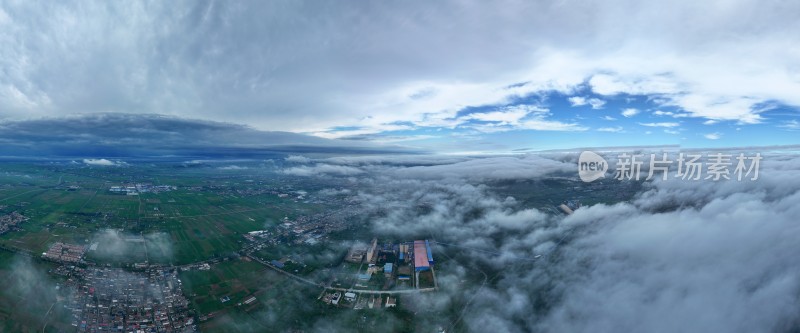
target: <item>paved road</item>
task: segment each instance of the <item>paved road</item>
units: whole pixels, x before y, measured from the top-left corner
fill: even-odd
[[[272,265],[249,253],[245,255],[251,259],[256,261],[267,267],[292,278],[299,282],[329,290],[352,292],[367,294],[403,294],[435,291],[435,288],[412,289],[402,290],[381,291],[375,290],[361,290],[349,288],[327,287],[322,283],[313,281],[297,275],[287,272]]]
[[[322,283],[318,283],[308,279],[299,276],[285,271],[274,266],[249,253],[246,254],[247,257],[260,263],[265,266],[281,273],[295,279],[295,280],[311,285],[320,287],[325,288],[325,287]]]
[[[332,290],[350,292],[369,294],[406,294],[435,291],[435,288],[410,289],[385,291],[387,290],[380,291],[382,290],[364,290],[341,288],[332,287],[328,287],[325,289]]]

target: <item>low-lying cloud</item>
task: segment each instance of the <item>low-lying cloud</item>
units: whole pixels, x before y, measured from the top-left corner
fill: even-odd
[[[140,235],[125,232],[114,229],[105,229],[95,234],[91,241],[98,244],[97,250],[90,252],[92,256],[106,260],[115,260],[134,261],[138,262],[149,261],[154,262],[167,261],[172,258],[173,252],[172,241],[168,234],[159,232]]]
[[[325,175],[348,176],[358,175],[364,172],[364,171],[358,168],[348,166],[325,164],[321,163],[310,166],[298,166],[285,169],[282,171],[284,174],[298,176],[314,176]]]
[[[123,164],[122,162],[107,160],[109,159],[84,159],[83,162],[84,164],[94,166],[118,166]]]
[[[765,154],[758,181],[689,181],[674,177],[645,183],[642,191],[629,201],[585,206],[567,218],[524,205],[515,198],[498,195],[491,180],[529,180],[577,176],[573,155],[553,159],[542,156],[481,158],[444,164],[405,167],[376,163],[357,163],[371,177],[360,177],[358,197],[371,218],[372,232],[383,237],[436,239],[436,255],[443,260],[436,272],[441,280],[460,285],[456,289],[444,282],[439,292],[422,296],[427,311],[451,311],[454,306],[457,314],[430,323],[432,329],[438,326],[471,332],[499,331],[513,332],[785,332],[800,329],[800,317],[795,310],[800,301],[800,268],[793,254],[800,252],[800,223],[800,181],[797,177],[800,157],[791,153]],[[474,283],[458,284],[466,279]]]
[[[406,150],[392,146],[383,146],[362,142],[344,142],[295,133],[275,131],[263,131],[242,125],[153,114],[96,113],[26,120],[0,121],[0,156],[70,157],[116,157],[133,158],[171,156],[185,156],[219,158],[233,158],[263,156],[272,157],[287,153],[306,152],[329,153],[374,153],[401,152]]]

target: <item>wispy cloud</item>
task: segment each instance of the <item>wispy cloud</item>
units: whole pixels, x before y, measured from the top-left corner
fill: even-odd
[[[653,115],[660,116],[667,116],[675,118],[682,118],[689,117],[690,115],[686,113],[685,113],[666,111],[657,110],[653,112]]]
[[[603,132],[607,132],[618,133],[623,131],[623,127],[619,126],[615,127],[606,127],[598,128],[597,131]]]
[[[652,122],[648,123],[640,123],[638,124],[644,126],[649,127],[662,127],[671,128],[680,126],[680,124],[676,122]]]
[[[462,121],[471,120],[478,120],[488,122],[494,122],[503,125],[517,124],[525,117],[532,113],[548,113],[548,110],[540,107],[527,105],[521,105],[523,106],[509,107],[496,111],[477,113],[473,113],[460,118]]]
[[[788,120],[781,123],[781,124],[777,126],[784,129],[793,130],[800,130],[800,121],[792,119],[793,120]]]
[[[226,166],[218,167],[217,169],[221,170],[234,171],[241,170],[245,170],[249,169],[249,168],[245,166],[232,165],[228,165]]]
[[[536,105],[521,104],[503,107],[496,111],[473,113],[460,117],[455,118],[459,126],[469,128],[488,133],[516,130],[557,131],[586,131],[588,128],[577,123],[550,119],[551,113],[549,109]]]

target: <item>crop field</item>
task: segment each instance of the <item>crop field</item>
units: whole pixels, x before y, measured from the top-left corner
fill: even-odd
[[[264,193],[241,195],[235,190],[269,187],[275,176],[259,174],[253,175],[228,174],[221,176],[217,170],[172,170],[168,168],[143,167],[116,169],[0,164],[0,214],[18,212],[29,218],[17,231],[0,235],[0,245],[40,254],[56,241],[88,245],[96,243],[96,235],[112,228],[127,237],[167,234],[171,253],[158,253],[162,249],[150,242],[145,242],[140,254],[130,255],[123,258],[92,252],[87,254],[91,259],[133,263],[146,260],[157,263],[184,264],[227,255],[238,250],[244,240],[241,235],[246,232],[264,229],[275,225],[285,217],[293,218],[297,215],[321,211],[324,207]],[[176,186],[176,190],[128,195],[109,192],[110,187],[135,183]],[[103,246],[98,246],[97,252],[107,251]],[[254,184],[250,178],[259,179],[259,184]]]
[[[212,266],[208,271],[195,270],[181,272],[180,277],[185,290],[199,316],[206,320],[201,320],[201,330],[226,331],[233,332],[271,326],[270,319],[264,314],[272,312],[290,312],[290,308],[296,305],[298,295],[303,295],[301,299],[314,306],[320,306],[313,301],[317,292],[306,290],[304,286],[247,258],[227,261]],[[240,327],[235,324],[235,318],[239,318],[249,323],[247,327]],[[256,300],[248,304],[244,302],[254,296]],[[290,320],[287,316],[282,320]]]

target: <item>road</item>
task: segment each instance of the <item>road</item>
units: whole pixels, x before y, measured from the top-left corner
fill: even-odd
[[[274,266],[247,252],[246,256],[251,259],[256,261],[267,267],[279,272],[292,278],[298,281],[314,286],[325,288],[325,287],[322,283],[318,283],[308,279],[299,276],[285,271]]]
[[[47,319],[53,308],[57,303],[57,301],[53,303],[46,313],[44,319],[44,324],[42,330],[43,333],[46,331],[46,328],[49,322]]]
[[[32,190],[17,194],[17,195],[12,196],[1,199],[0,198],[0,202],[4,201],[17,197],[30,193],[38,191],[46,191],[49,189],[36,189]]]
[[[251,259],[256,261],[267,267],[292,278],[299,282],[318,287],[330,290],[368,294],[405,294],[434,291],[436,289],[434,288],[412,289],[402,290],[378,291],[380,290],[360,290],[349,288],[327,287],[322,283],[313,281],[297,275],[287,272],[272,265],[249,253],[245,255]]]

